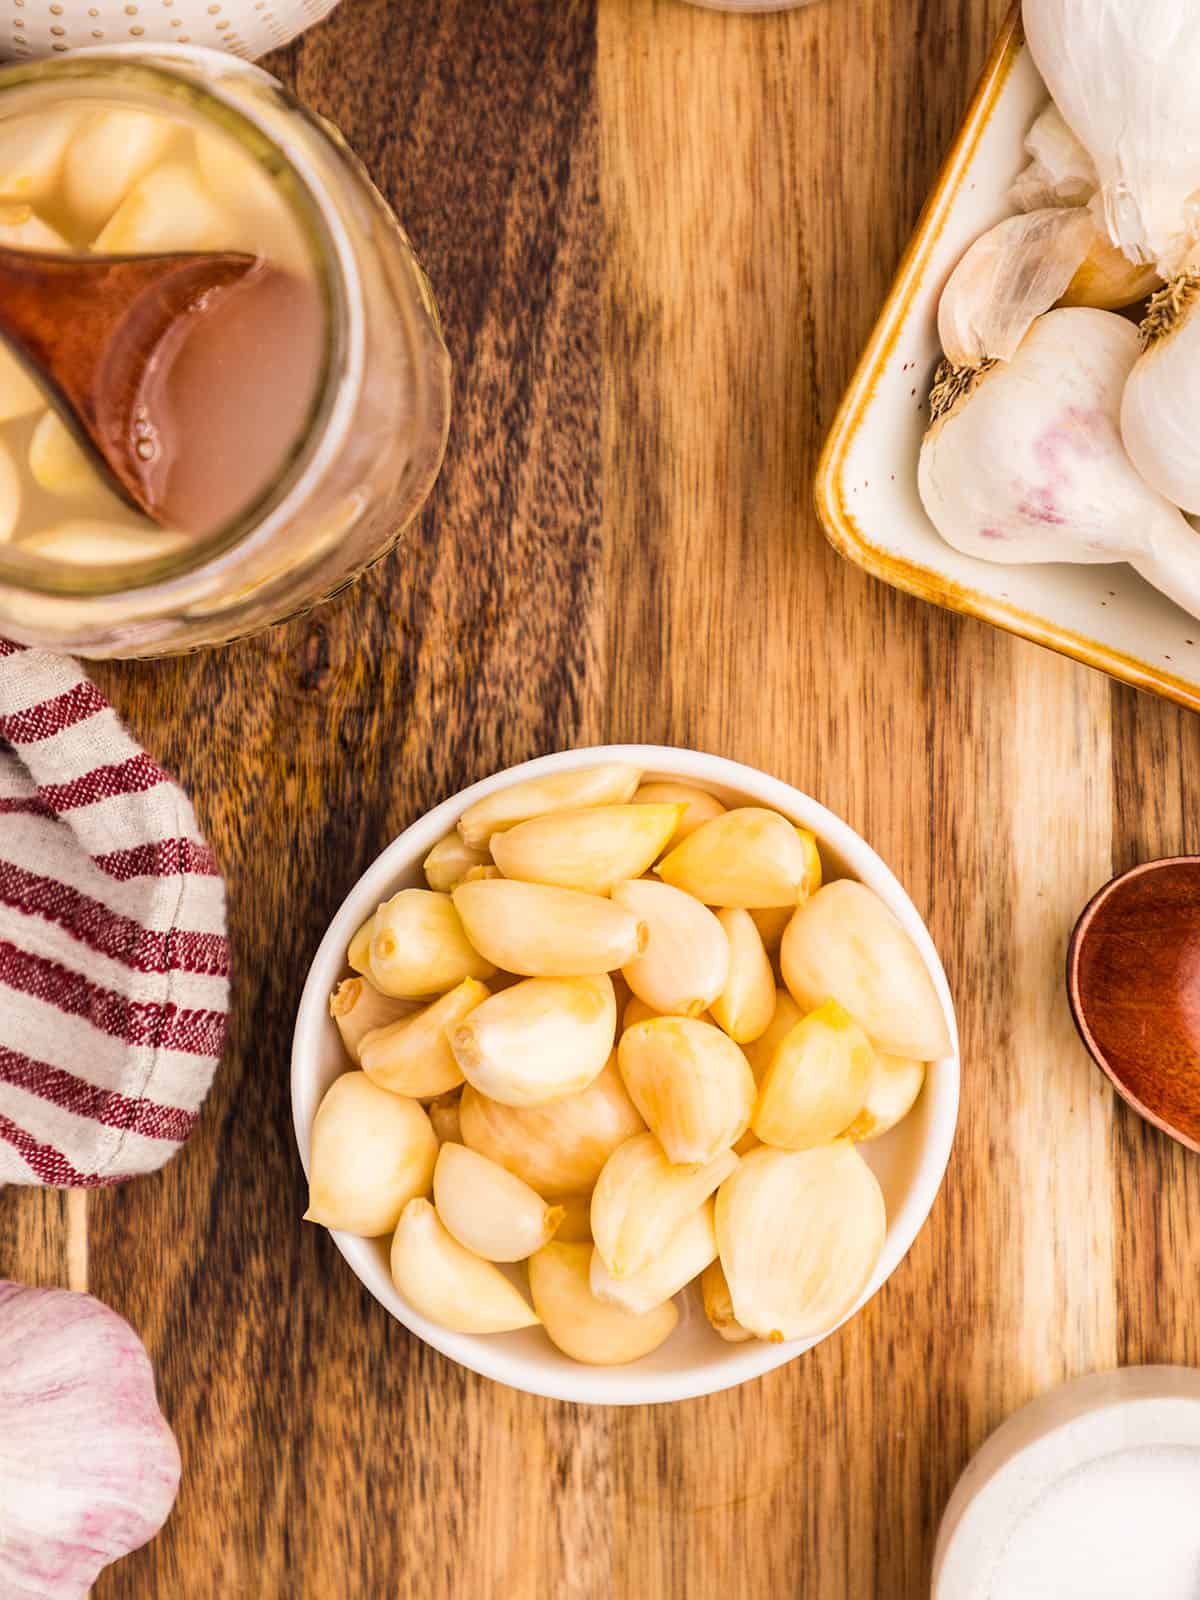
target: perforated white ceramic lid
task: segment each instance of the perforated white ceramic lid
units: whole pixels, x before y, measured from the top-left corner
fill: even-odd
[[[104,45],[194,45],[224,49],[249,60],[282,46],[329,13],[338,0],[0,0],[0,58],[21,61]]]

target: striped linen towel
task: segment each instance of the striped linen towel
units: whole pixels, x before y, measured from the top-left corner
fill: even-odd
[[[0,1183],[87,1186],[116,1183],[162,1166],[189,1136],[218,1063],[225,1035],[229,969],[223,882],[185,796],[165,771],[138,747],[103,697],[74,661],[0,640]]]

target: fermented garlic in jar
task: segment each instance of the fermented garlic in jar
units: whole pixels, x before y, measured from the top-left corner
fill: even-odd
[[[449,363],[429,285],[397,220],[334,130],[308,114],[266,72],[218,52],[183,47],[150,53],[119,46],[0,70],[0,244],[23,250],[132,256],[230,250],[254,258],[252,271],[209,303],[203,339],[191,312],[170,335],[153,408],[135,448],[155,489],[155,518],[134,509],[75,439],[34,377],[0,341],[0,635],[95,656],[164,654],[248,633],[327,597],[385,551],[425,500],[441,463],[449,414]]]

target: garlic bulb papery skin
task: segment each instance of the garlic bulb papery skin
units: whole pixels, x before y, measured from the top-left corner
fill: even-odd
[[[1200,512],[1200,440],[1196,425],[1200,395],[1200,273],[1189,273],[1173,281],[1153,300],[1142,328],[1143,350],[1134,363],[1124,389],[1120,414],[1122,438],[1131,461],[1148,484],[1169,500],[1191,513]]]
[[[124,1319],[89,1295],[55,1289],[34,1289],[0,1280],[0,1536],[0,1594],[7,1600],[82,1600],[104,1567],[150,1540],[163,1525],[176,1499],[181,1469],[178,1446],[157,1402],[152,1366],[140,1340]]]
[[[1002,220],[975,241],[966,251],[950,275],[939,302],[938,331],[944,355],[953,367],[977,368],[989,360],[1010,361],[1036,317],[1050,310],[1065,292],[1087,256],[1096,231],[1088,211],[1061,207],[1034,211]]]
[[[1124,449],[1119,424],[1122,391],[1140,350],[1137,330],[1113,312],[1067,307],[1046,313],[1035,322],[1010,364],[996,363],[976,373],[947,373],[930,395],[934,418],[922,445],[918,470],[919,493],[929,517],[945,541],[968,556],[1000,563],[1119,562],[1151,553],[1158,544],[1176,545],[1186,528],[1180,512],[1142,479]]]
[[[1200,7],[1189,0],[1023,0],[1024,31],[1034,61],[1064,119],[1091,156],[1097,169],[1103,218],[1110,237],[1132,260],[1157,263],[1169,276],[1191,243],[1197,221],[1194,199],[1200,181]]]
[[[1028,211],[1057,206],[1086,206],[1100,184],[1095,165],[1087,151],[1067,125],[1056,105],[1051,101],[1032,124],[1026,137],[1025,148],[1031,159],[1029,165],[1021,172],[1009,191],[1009,199],[1019,211]]]

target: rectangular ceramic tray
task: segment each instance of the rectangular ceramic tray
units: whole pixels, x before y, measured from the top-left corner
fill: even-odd
[[[927,420],[926,396],[940,352],[935,316],[942,287],[964,250],[979,234],[1011,212],[1005,195],[1027,158],[1022,145],[1028,127],[1046,100],[1046,90],[1024,45],[1016,10],[999,38],[952,151],[931,195],[823,452],[816,483],[817,508],[830,540],[846,557],[887,582],[937,604],[978,617],[1109,673],[1113,677],[1200,710],[1200,623],[1148,586],[1128,566],[996,565],[965,556],[943,542],[924,513],[917,490],[917,459]]]

